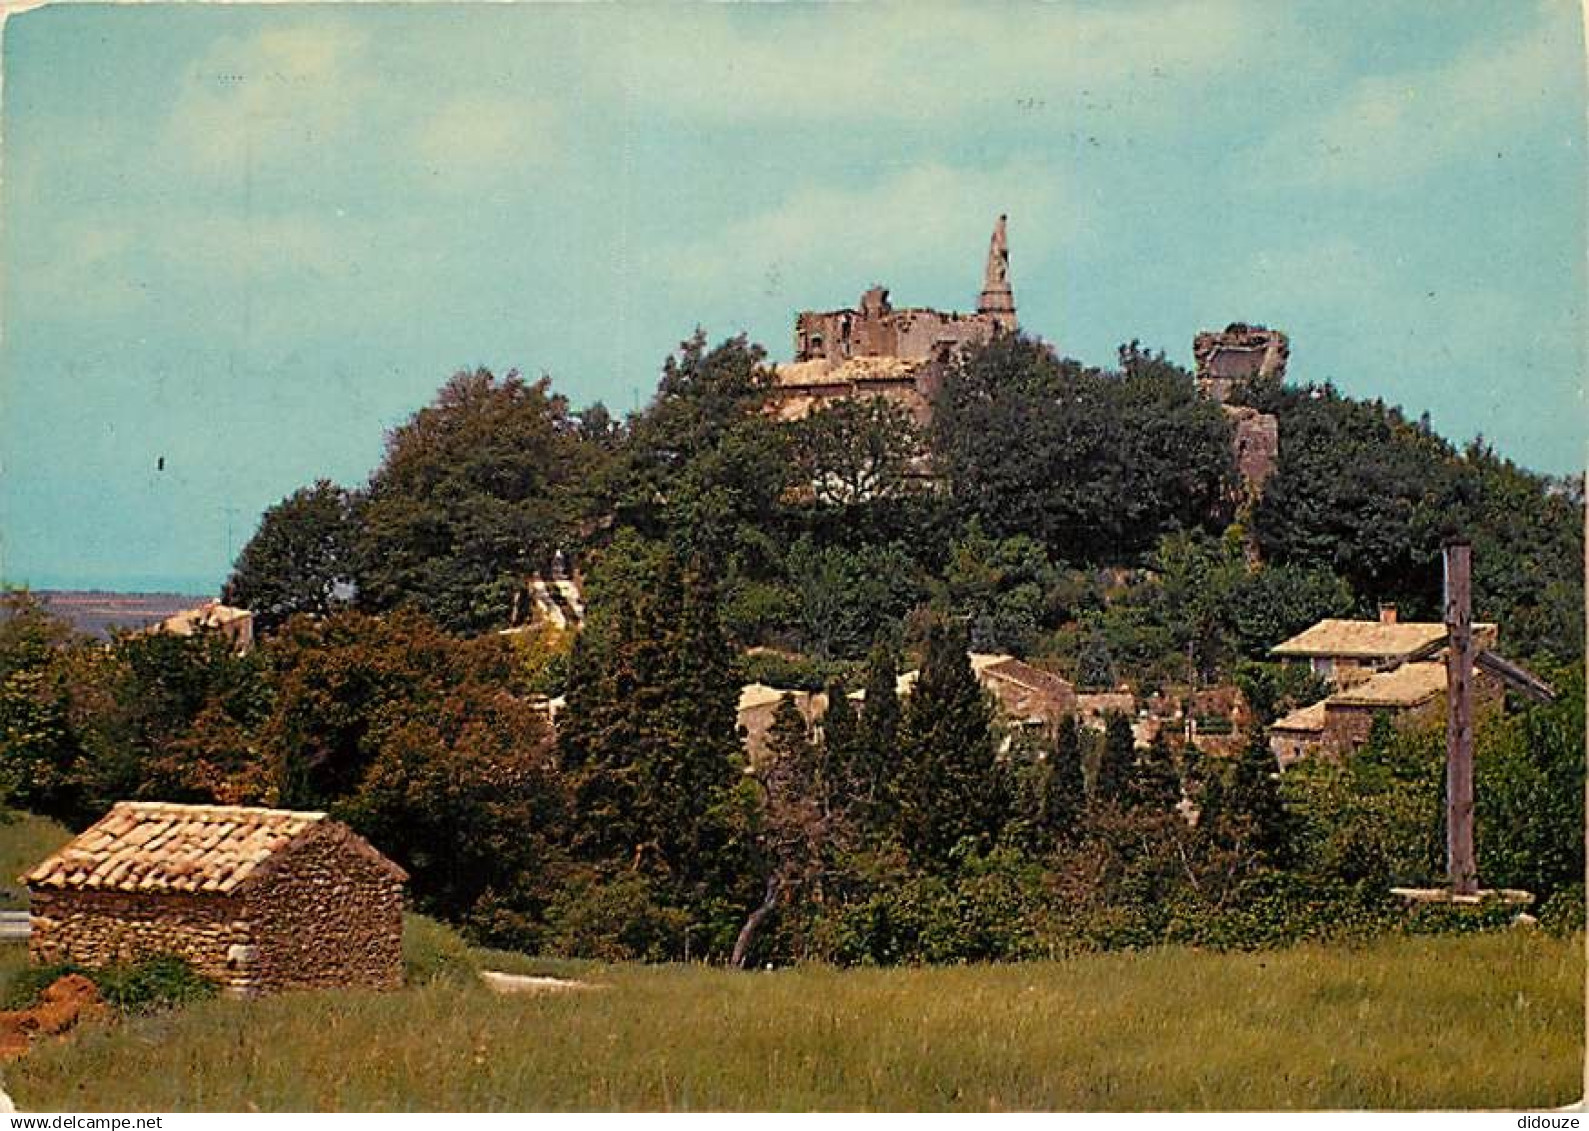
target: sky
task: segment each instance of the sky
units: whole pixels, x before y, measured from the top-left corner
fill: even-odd
[[[1292,340],[1290,377],[1401,405],[1459,444],[1479,434],[1525,467],[1557,474],[1583,470],[1585,455],[1584,49],[1578,1],[1169,0],[1077,3],[1043,5],[55,5],[13,15],[4,25],[0,87],[0,580],[33,586],[216,592],[265,507],[321,476],[357,487],[379,462],[384,437],[463,367],[548,375],[576,407],[598,399],[622,413],[648,400],[665,357],[699,325],[716,341],[741,331],[787,360],[795,312],[852,305],[867,285],[889,285],[896,304],[973,309],[994,217],[1009,214],[1010,272],[1023,328],[1098,366],[1133,338],[1189,366],[1193,334],[1238,320],[1285,328]]]

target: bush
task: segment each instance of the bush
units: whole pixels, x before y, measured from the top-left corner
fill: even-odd
[[[1550,934],[1562,937],[1585,930],[1586,921],[1585,890],[1583,883],[1561,888],[1543,903],[1538,914],[1541,928]]]
[[[172,955],[157,955],[135,963],[94,969],[69,962],[30,967],[17,973],[10,981],[0,1002],[6,1009],[25,1009],[36,1003],[43,991],[58,979],[71,974],[81,974],[94,982],[104,1000],[122,1013],[148,1013],[167,1008],[176,1008],[217,995],[219,987],[214,981],[199,974],[185,959]]]
[[[633,873],[605,879],[589,875],[577,876],[555,897],[547,911],[549,952],[561,956],[594,958],[606,961],[665,961],[683,954],[691,920],[687,911],[668,905],[647,877]]]
[[[172,955],[158,955],[131,965],[109,967],[90,974],[105,1000],[123,1013],[146,1013],[168,1008],[175,1008],[215,996],[220,988],[216,982],[199,974],[186,960]]]
[[[0,1008],[7,1010],[23,1010],[35,1004],[44,990],[58,979],[71,974],[80,974],[93,978],[93,973],[84,967],[69,962],[35,966],[29,966],[17,972],[10,978],[0,999]]]
[[[408,914],[404,916],[403,941],[404,983],[411,986],[424,985],[435,983],[460,984],[478,981],[478,968],[465,940],[452,928],[436,920],[420,915]]]
[[[864,895],[823,914],[813,928],[819,957],[843,965],[877,965],[1021,960],[1047,956],[1038,931],[1037,871],[1011,850],[999,850],[984,856],[969,856],[960,861],[958,873],[947,876],[921,874],[883,878],[867,888]]]

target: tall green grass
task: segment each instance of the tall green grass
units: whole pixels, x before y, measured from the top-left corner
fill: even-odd
[[[1583,941],[1511,932],[1464,937],[1384,939],[1359,949],[1307,947],[1261,954],[1219,954],[1170,949],[1009,966],[841,971],[819,967],[744,974],[696,967],[605,967],[596,973],[605,989],[501,997],[477,986],[437,982],[397,993],[301,993],[247,1002],[212,1000],[177,1013],[84,1031],[6,1068],[7,1087],[23,1109],[90,1110],[989,1109],[1213,1109],[1534,1107],[1560,1105],[1578,1097],[1583,1049]]]
[[[28,906],[27,889],[17,881],[19,876],[40,862],[71,839],[73,833],[64,826],[50,819],[29,814],[0,811],[0,910],[26,910]]]

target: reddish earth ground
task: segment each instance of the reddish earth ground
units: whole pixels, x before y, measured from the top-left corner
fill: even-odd
[[[0,1011],[0,1060],[10,1060],[25,1055],[35,1035],[60,1035],[81,1021],[102,1014],[106,1008],[94,983],[82,974],[68,974],[58,979],[43,991],[37,1004],[27,1009],[16,1011]]]

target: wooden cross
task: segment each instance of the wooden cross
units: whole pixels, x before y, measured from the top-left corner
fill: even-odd
[[[1473,775],[1474,741],[1471,686],[1474,663],[1473,636],[1471,616],[1471,545],[1465,538],[1448,539],[1444,549],[1444,616],[1447,633],[1447,865],[1453,895],[1474,895],[1478,890],[1473,827],[1474,806]]]

